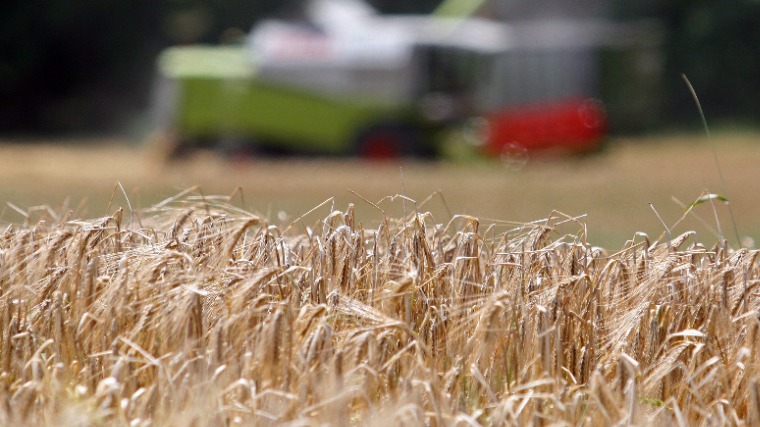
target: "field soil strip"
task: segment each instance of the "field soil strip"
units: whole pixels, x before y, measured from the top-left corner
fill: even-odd
[[[374,203],[387,196],[402,193],[420,202],[440,189],[449,209],[437,197],[423,207],[442,219],[452,211],[490,219],[527,222],[548,216],[554,209],[572,215],[586,214],[590,237],[597,245],[618,249],[639,230],[654,236],[665,230],[648,205],[653,204],[669,227],[684,213],[673,197],[688,205],[706,189],[715,194],[722,191],[710,148],[702,134],[611,140],[606,151],[590,157],[549,159],[531,156],[521,170],[497,161],[467,163],[447,162],[409,162],[382,164],[363,163],[347,159],[306,159],[278,160],[256,159],[246,162],[230,162],[205,154],[171,164],[163,164],[147,150],[109,142],[73,145],[55,141],[32,144],[0,144],[0,223],[24,220],[5,205],[8,201],[24,209],[46,204],[58,210],[72,209],[85,219],[106,214],[117,182],[121,182],[134,208],[145,208],[187,188],[198,186],[206,194],[229,194],[242,187],[246,209],[275,221],[281,212],[298,217],[332,196],[339,207],[355,203],[357,219],[367,225],[378,226],[377,210],[354,193]],[[760,211],[760,152],[757,148],[758,133],[716,132],[714,136],[740,234],[760,240],[760,225],[754,213]],[[672,232],[699,231],[700,240],[711,244],[720,239],[692,215]],[[404,214],[403,206],[385,201],[380,207],[393,216]],[[715,219],[710,207],[695,211],[715,230]],[[723,206],[716,207],[725,230],[732,228]],[[112,204],[127,207],[119,190]]]

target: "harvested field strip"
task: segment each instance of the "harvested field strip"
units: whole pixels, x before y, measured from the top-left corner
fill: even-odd
[[[212,197],[174,200],[142,213],[140,222],[120,210],[111,216],[90,221],[57,219],[4,227],[0,236],[0,425],[42,425],[205,426],[297,424],[404,425],[612,425],[618,423],[655,424],[755,424],[760,422],[759,270],[758,251],[701,246],[690,233],[660,243],[642,235],[615,254],[588,245],[584,234],[561,234],[562,223],[576,224],[579,220],[560,215],[514,228],[483,225],[477,218],[459,215],[439,224],[431,215],[414,213],[402,218],[386,217],[378,228],[366,229],[355,221],[352,205],[315,223],[273,224]]]

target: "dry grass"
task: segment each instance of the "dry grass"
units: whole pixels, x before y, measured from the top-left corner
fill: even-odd
[[[382,217],[377,227],[364,228],[355,218],[353,205],[315,222],[313,215],[277,224],[233,206],[225,198],[186,196],[166,201],[141,213],[120,210],[104,218],[84,222],[42,211],[34,222],[7,226],[0,235],[0,425],[212,426],[289,424],[296,425],[602,425],[629,424],[756,425],[760,423],[759,252],[699,245],[690,233],[659,242],[640,235],[615,254],[590,246],[580,220],[559,214],[525,225],[488,224],[466,215],[438,219],[427,213]]]

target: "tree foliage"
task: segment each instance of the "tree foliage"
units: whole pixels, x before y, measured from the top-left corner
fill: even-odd
[[[757,77],[760,61],[760,0],[726,0],[718,2],[709,0],[670,0],[664,1],[644,0],[637,2],[628,0],[619,2],[618,13],[621,18],[658,18],[666,27],[666,39],[665,52],[667,60],[667,96],[670,103],[670,115],[672,119],[694,118],[694,105],[688,90],[684,86],[678,75],[685,73],[693,84],[708,114],[714,117],[752,118],[760,108],[760,81]]]

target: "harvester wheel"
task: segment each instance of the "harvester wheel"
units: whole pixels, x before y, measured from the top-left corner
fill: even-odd
[[[165,129],[154,132],[148,139],[146,144],[153,157],[158,159],[163,162],[168,162],[179,159],[188,155],[191,150],[189,143],[180,136],[177,132]]]
[[[371,160],[387,160],[396,159],[407,156],[425,156],[425,152],[421,134],[414,127],[401,125],[383,125],[373,127],[362,133],[356,140],[354,147],[354,154],[359,157]]]

